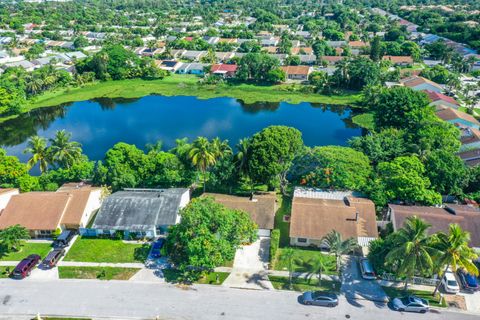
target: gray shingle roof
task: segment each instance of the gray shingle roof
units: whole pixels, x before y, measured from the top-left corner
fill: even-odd
[[[170,189],[129,189],[117,192],[105,199],[98,213],[93,226],[94,229],[122,230],[150,230],[158,226],[175,224],[181,201],[182,195],[189,191],[185,188],[172,188]]]

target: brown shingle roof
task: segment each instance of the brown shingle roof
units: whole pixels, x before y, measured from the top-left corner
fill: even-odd
[[[443,89],[440,85],[428,79],[418,76],[413,76],[403,79],[400,80],[400,81],[403,85],[411,88],[416,87],[422,84],[429,84],[441,90]]]
[[[413,62],[413,61],[412,57],[408,56],[395,56],[387,55],[382,57],[382,60],[386,61],[390,61],[395,64],[400,63],[405,63],[412,64]]]
[[[311,69],[310,67],[306,66],[282,66],[281,69],[285,71],[288,76],[288,74],[301,75],[308,75]]]
[[[82,219],[88,200],[93,189],[80,189],[78,190],[71,190],[67,193],[71,195],[71,200],[69,203],[61,220],[62,224],[71,225],[79,225]]]
[[[240,210],[247,212],[260,229],[274,229],[274,221],[276,209],[276,195],[271,193],[266,194],[256,195],[254,197],[254,201],[251,201],[249,197],[242,197],[222,194],[206,193],[205,196],[212,196],[218,202],[231,209]]]
[[[439,118],[445,121],[458,119],[462,119],[477,125],[480,125],[480,122],[472,116],[468,114],[458,110],[451,108],[447,107],[443,107],[442,109],[437,111],[436,114]]]

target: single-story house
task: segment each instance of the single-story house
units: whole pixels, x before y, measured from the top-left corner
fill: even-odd
[[[404,86],[408,87],[416,91],[429,91],[433,92],[440,93],[443,91],[443,87],[440,85],[428,79],[418,76],[410,76],[412,77],[405,78],[400,80],[400,83]]]
[[[258,236],[269,236],[274,227],[275,214],[277,209],[276,193],[255,194],[252,198],[221,194],[206,193],[205,196],[210,196],[214,198],[216,202],[220,203],[227,207],[227,208],[244,211],[249,214],[251,218],[258,226]]]
[[[205,51],[199,51],[187,50],[189,51],[185,51],[181,56],[182,59],[186,59],[192,61],[199,61],[202,57],[206,55],[207,52]]]
[[[205,72],[205,67],[209,65],[208,64],[200,63],[183,63],[177,70],[176,72],[180,74],[188,74],[203,75]]]
[[[312,72],[312,68],[308,66],[282,66],[281,68],[286,74],[288,80],[292,80],[307,81],[308,79],[309,74]]]
[[[312,47],[293,47],[291,50],[291,54],[296,55],[311,55],[313,54],[313,50]]]
[[[295,188],[290,219],[290,241],[291,245],[324,247],[323,238],[329,233],[334,230],[340,233],[343,239],[352,238],[356,239],[361,246],[367,247],[369,242],[378,237],[378,232],[377,228],[375,206],[373,202],[354,192],[328,191],[324,191],[315,189]]]
[[[307,55],[299,55],[301,65],[312,65],[316,64],[317,60],[317,58],[315,55],[311,54]]]
[[[86,226],[94,213],[100,206],[101,200],[101,188],[85,187],[66,191],[60,190],[56,192],[31,192],[14,195],[11,197],[7,205],[0,215],[0,230],[18,224],[24,227],[29,231],[32,238],[50,238],[57,230],[72,229],[77,229]]]
[[[461,152],[474,149],[480,149],[480,130],[472,128],[460,128],[461,134],[461,136],[460,140],[462,144],[460,148]]]
[[[393,65],[404,66],[409,66],[413,64],[413,60],[411,56],[396,56],[386,55],[382,57],[382,60],[392,62]]]
[[[366,47],[370,46],[369,45],[368,43],[361,41],[357,40],[359,41],[349,41],[347,45],[353,49],[360,49]]]
[[[347,45],[347,42],[345,41],[326,41],[327,45],[330,47],[334,48],[338,48],[343,47]]]
[[[403,227],[406,219],[412,216],[416,216],[424,220],[432,226],[427,230],[431,234],[441,231],[447,233],[451,224],[456,223],[460,225],[462,229],[469,232],[471,237],[470,246],[474,248],[480,249],[480,212],[478,208],[468,205],[461,205],[449,204],[442,208],[437,207],[415,206],[394,205],[390,203],[388,213],[389,217],[395,231]]]
[[[168,227],[176,224],[180,222],[180,209],[184,208],[190,201],[190,193],[189,189],[183,188],[171,188],[169,189],[127,189],[114,193],[105,199],[97,214],[91,229],[95,231],[96,235],[106,234],[112,235],[118,231],[123,231],[126,238],[132,233],[137,237],[155,238],[159,235],[167,232]]]
[[[480,122],[474,117],[464,112],[455,109],[440,105],[438,105],[436,113],[437,117],[445,121],[453,124],[460,127],[468,127],[476,129],[480,129]]]
[[[472,150],[464,151],[457,154],[465,163],[467,165],[470,167],[474,167],[480,164],[480,149],[474,149]]]
[[[427,90],[425,92],[428,96],[431,101],[430,105],[434,106],[438,106],[441,105],[455,109],[459,109],[459,103],[453,98],[437,92]]]
[[[175,60],[155,60],[154,62],[157,67],[163,70],[169,71],[173,73],[174,73],[181,67],[183,63]]]
[[[215,52],[215,56],[217,60],[218,61],[222,62],[226,62],[230,60],[230,59],[234,57],[234,53],[232,52]]]
[[[231,78],[235,76],[237,69],[237,65],[235,64],[213,64],[210,70],[211,74],[218,75],[224,78]]]
[[[343,56],[321,56],[321,60],[324,61],[326,61],[328,65],[334,65],[346,58]]]
[[[12,196],[19,194],[19,190],[14,188],[0,188],[0,216],[2,211],[7,205]]]

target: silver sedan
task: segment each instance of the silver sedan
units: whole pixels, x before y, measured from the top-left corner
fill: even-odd
[[[421,313],[425,313],[429,311],[429,304],[427,300],[414,296],[406,296],[408,297],[399,298],[395,298],[392,303],[392,306],[394,310],[401,311],[416,312]]]
[[[302,298],[302,303],[306,305],[314,305],[321,306],[334,307],[338,305],[338,296],[334,293],[319,291],[311,292],[313,291],[308,291],[303,293]]]

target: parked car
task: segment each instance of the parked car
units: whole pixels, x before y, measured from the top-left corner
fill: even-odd
[[[413,296],[408,296],[401,298],[395,298],[392,302],[392,306],[394,310],[401,311],[425,313],[429,311],[429,304],[427,300],[418,297],[411,295]]]
[[[447,271],[443,277],[442,280],[442,284],[444,288],[445,292],[449,293],[454,294],[458,293],[460,290],[460,288],[453,273],[451,271]]]
[[[30,255],[21,261],[20,262],[15,268],[11,274],[12,277],[18,279],[22,279],[30,275],[31,271],[32,270],[33,270],[40,260],[41,258],[38,254],[34,254]]]
[[[335,293],[320,291],[311,292],[313,291],[307,291],[302,294],[302,303],[306,305],[314,305],[321,306],[334,307],[338,305],[338,297]]]
[[[461,284],[464,290],[465,290],[472,293],[476,291],[480,290],[480,286],[478,282],[478,280],[475,276],[468,273],[462,270],[459,270],[457,274]]]
[[[161,250],[165,242],[165,240],[164,238],[160,238],[152,244],[150,255],[153,258],[160,258],[161,256]]]
[[[371,264],[367,258],[363,258],[359,260],[359,265],[361,273],[362,278],[368,280],[374,280],[376,279],[376,275],[373,268]]]
[[[57,248],[50,252],[47,256],[42,262],[42,265],[45,267],[49,268],[53,268],[58,262],[60,258],[64,255],[65,251],[65,249],[61,248]]]
[[[70,242],[75,235],[75,231],[71,230],[64,230],[57,238],[54,242],[54,247],[58,247],[62,248],[67,247],[70,243]]]

